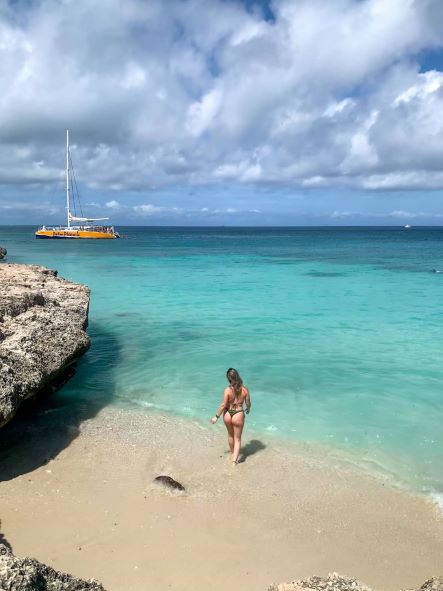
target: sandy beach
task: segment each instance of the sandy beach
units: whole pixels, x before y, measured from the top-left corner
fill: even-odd
[[[230,466],[223,425],[214,427],[179,418],[108,408],[82,423],[78,432],[73,426],[72,440],[53,456],[44,458],[51,433],[46,423],[28,423],[29,432],[26,443],[14,444],[14,428],[3,435],[0,488],[2,533],[17,555],[31,555],[56,568],[86,578],[98,578],[109,591],[141,591],[149,588],[185,590],[238,588],[238,579],[244,591],[266,589],[270,583],[335,571],[356,577],[380,591],[415,587],[431,576],[443,572],[443,521],[434,504],[395,489],[349,465],[335,453],[255,436],[246,429],[242,464]],[[173,493],[152,481],[159,474],[168,474],[186,486],[186,493]],[[34,454],[35,469],[22,462],[24,453]]]

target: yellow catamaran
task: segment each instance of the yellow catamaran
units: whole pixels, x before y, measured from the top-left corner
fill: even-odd
[[[78,217],[71,214],[71,206],[76,190],[76,185],[69,149],[69,132],[67,129],[66,136],[66,192],[67,214],[67,226],[43,226],[35,232],[36,238],[51,239],[115,239],[120,237],[113,226],[97,225],[93,222],[103,221],[110,218],[94,218]],[[77,199],[79,203],[78,192]]]

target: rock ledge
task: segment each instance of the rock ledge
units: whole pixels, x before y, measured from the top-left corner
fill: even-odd
[[[5,545],[0,545],[0,589],[10,591],[105,591],[101,584],[93,580],[89,581],[78,579],[70,575],[58,572],[51,568],[42,564],[35,559],[27,558],[22,559],[14,557]]]
[[[35,395],[52,384],[89,348],[90,341],[85,331],[87,324],[90,292],[88,288],[57,277],[57,272],[35,265],[1,264],[0,269],[0,428],[13,417],[24,400]]]

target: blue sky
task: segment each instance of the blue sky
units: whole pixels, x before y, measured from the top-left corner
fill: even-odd
[[[114,224],[241,225],[266,225],[441,224],[443,220],[443,3],[438,0],[276,0],[268,2],[249,0],[149,0],[102,0],[96,4],[83,0],[41,0],[37,2],[0,0],[0,223],[61,223],[65,217],[63,184],[65,128],[70,128],[72,149],[85,214],[92,216],[108,215]]]

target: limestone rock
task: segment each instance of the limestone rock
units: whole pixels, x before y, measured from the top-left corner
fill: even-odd
[[[87,325],[89,301],[89,289],[85,286],[76,284],[57,277],[57,272],[39,266],[31,265],[1,264],[0,269],[0,427],[12,418],[23,401],[47,388],[51,391],[51,385],[64,382],[63,374],[89,347],[90,342],[85,330]]]
[[[88,581],[81,580],[67,574],[61,573],[30,558],[16,558],[5,545],[0,545],[0,589],[10,591],[105,591],[101,584],[92,580]]]
[[[355,579],[343,576],[336,573],[332,573],[325,577],[314,576],[303,580],[271,585],[267,591],[371,591],[370,588]],[[443,591],[443,577],[434,577],[425,582],[417,591]]]
[[[288,583],[276,584],[270,586],[268,591],[371,591],[370,588],[356,580],[348,577],[342,576],[336,573],[332,573],[325,577],[319,577],[315,576],[305,579]]]
[[[7,252],[7,250],[5,248],[0,246],[0,260],[4,258],[6,256]]]
[[[418,591],[443,591],[443,576],[438,576],[440,577],[434,577],[428,580],[422,585]]]

